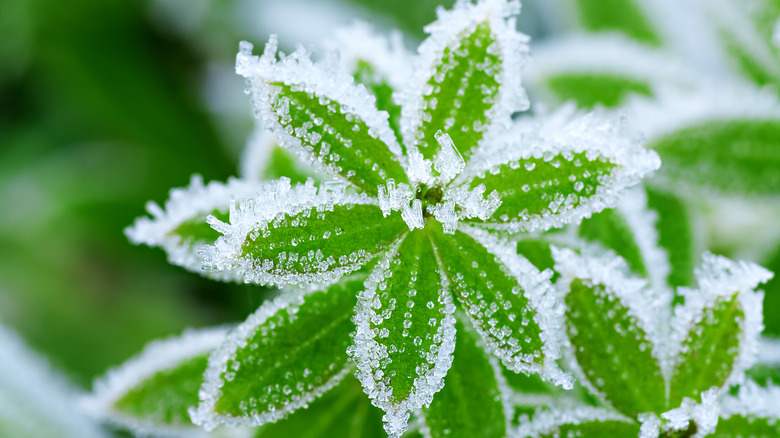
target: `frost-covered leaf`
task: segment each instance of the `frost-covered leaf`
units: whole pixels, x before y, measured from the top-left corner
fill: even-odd
[[[355,318],[357,329],[353,346],[349,350],[358,368],[357,374],[372,402],[386,412],[383,418],[388,435],[396,437],[404,433],[411,413],[430,403],[435,393],[441,389],[444,378],[452,362],[452,353],[455,347],[455,335],[454,304],[447,279],[443,275],[431,241],[424,230],[414,230],[407,235],[396,249],[392,249],[378,264],[366,282],[366,289],[360,296],[358,309]]]
[[[772,279],[767,282],[763,289],[765,290],[764,311],[764,317],[765,333],[769,336],[780,337],[780,318],[775,317],[777,310],[780,309],[780,243],[770,253],[763,264],[771,271],[777,273]]]
[[[199,389],[203,381],[209,354],[225,340],[228,329],[223,327],[193,331],[186,331],[183,335],[151,343],[142,352],[119,367],[111,370],[103,377],[95,381],[92,395],[85,402],[85,408],[97,417],[140,434],[178,435],[182,436],[197,435],[199,431],[193,424],[188,413],[189,408],[197,405]]]
[[[560,340],[557,335],[562,310],[551,295],[550,271],[540,272],[527,261],[516,254],[514,248],[484,231],[464,229],[448,236],[440,231],[432,233],[435,245],[456,298],[471,319],[477,332],[481,335],[490,351],[500,358],[504,365],[516,372],[539,373],[545,380],[570,388],[570,378],[559,370],[555,362],[559,355]]]
[[[509,127],[511,113],[528,108],[528,102],[520,82],[520,73],[527,48],[527,37],[515,31],[514,15],[519,13],[519,2],[502,0],[481,0],[474,4],[465,1],[457,2],[453,10],[438,9],[438,20],[424,28],[430,35],[419,49],[420,56],[410,83],[405,89],[403,107],[403,135],[407,145],[415,145],[424,158],[431,160],[440,146],[433,136],[439,131],[448,133],[466,160],[476,146],[499,130]]]
[[[543,238],[536,239],[530,238],[517,241],[517,253],[526,259],[536,267],[539,271],[543,271],[547,269],[553,270],[555,262],[552,256],[551,243]],[[552,279],[553,281],[557,280],[557,273],[554,273]]]
[[[301,161],[289,151],[279,146],[274,135],[258,125],[248,141],[240,162],[242,179],[253,181],[272,180],[286,177],[290,179],[292,183],[305,183],[308,178],[312,178],[316,181],[326,179],[311,166]]]
[[[466,327],[462,322],[457,327],[457,339],[452,367],[448,371],[444,384],[444,388],[436,394],[428,408],[424,410],[425,425],[428,429],[425,435],[432,438],[469,438],[473,437],[492,438],[504,438],[507,434],[508,413],[506,406],[507,389],[496,358],[488,356],[482,347],[478,345],[478,335]]]
[[[57,374],[44,359],[30,350],[16,334],[0,325],[0,384],[0,436],[7,437],[46,438],[70,438],[74,437],[93,438],[107,438],[108,434],[103,431],[77,408],[78,390],[63,377]]]
[[[288,180],[283,178],[268,184],[267,188],[255,197],[230,208],[229,225],[214,218],[210,219],[212,226],[223,234],[214,245],[204,249],[204,266],[211,270],[224,271],[249,283],[272,284],[326,282],[357,269],[392,243],[407,227],[400,214],[392,213],[387,218],[368,196],[344,193],[344,183],[323,184],[318,188],[311,182],[291,188]]]
[[[744,438],[748,437],[765,438],[780,436],[780,406],[778,402],[780,398],[780,387],[772,385],[763,388],[751,381],[746,381],[740,388],[737,395],[724,397],[721,403],[721,417],[718,421],[717,428],[713,436],[719,438]]]
[[[653,46],[661,45],[662,39],[647,13],[642,0],[575,0],[579,21],[584,28],[593,32],[619,32],[639,42]]]
[[[702,392],[714,387],[720,388],[728,382],[738,382],[755,360],[762,323],[762,307],[763,292],[754,290],[759,284],[768,280],[773,275],[759,266],[745,262],[734,262],[722,257],[705,254],[703,264],[697,271],[699,290],[683,290],[685,304],[675,308],[675,318],[672,325],[679,351],[677,355],[670,383],[669,406],[679,406],[685,397],[697,399]]]
[[[681,181],[689,185],[708,187],[731,193],[780,194],[780,157],[778,153],[777,140],[780,136],[780,102],[773,95],[752,88],[726,82],[718,88],[706,88],[694,93],[685,93],[678,90],[665,90],[659,94],[659,101],[636,101],[633,109],[635,122],[643,127],[648,136],[647,146],[658,152],[664,164],[660,173],[669,187],[679,187]]]
[[[198,251],[203,245],[213,244],[219,236],[218,232],[211,228],[206,219],[210,215],[223,219],[227,219],[232,196],[240,197],[249,197],[265,189],[266,185],[257,181],[250,181],[231,179],[226,183],[213,181],[205,186],[200,176],[194,174],[188,187],[172,189],[163,209],[153,201],[147,204],[146,208],[151,217],[139,217],[132,226],[125,230],[126,235],[134,244],[144,244],[154,247],[161,247],[167,252],[169,263],[218,279],[233,279],[228,272],[203,272],[202,267],[202,258]]]
[[[633,438],[639,435],[639,425],[613,411],[589,406],[572,406],[558,409],[544,410],[536,413],[532,421],[520,425],[516,433],[517,437],[550,438],[564,437],[597,438],[607,437],[614,438]]]
[[[485,193],[498,192],[501,203],[486,223],[490,227],[509,230],[513,232],[520,230],[543,230],[579,220],[614,204],[620,191],[637,183],[641,178],[659,167],[660,163],[656,154],[641,147],[638,140],[629,136],[622,125],[600,113],[577,114],[571,105],[562,108],[550,116],[519,123],[494,146],[478,150],[466,169],[455,182],[466,182],[462,187],[480,190]]]
[[[650,412],[660,413],[665,411],[666,387],[663,372],[656,353],[657,327],[648,324],[649,318],[660,318],[662,314],[654,314],[648,291],[642,282],[623,277],[615,262],[605,259],[580,257],[568,249],[555,252],[557,268],[562,274],[562,286],[566,292],[564,299],[566,306],[566,328],[577,364],[587,382],[617,410],[632,418],[641,413]]]
[[[647,208],[655,212],[656,216],[655,225],[658,246],[665,250],[668,261],[667,265],[669,269],[666,284],[673,288],[692,285],[693,281],[695,242],[693,227],[688,209],[683,200],[673,193],[669,191],[646,186]]]
[[[617,209],[606,209],[582,221],[579,230],[580,236],[590,241],[595,241],[614,251],[625,260],[631,270],[639,276],[647,277],[647,270],[638,245],[635,239],[635,235],[625,219]]]
[[[771,85],[777,87],[780,83],[780,42],[780,28],[777,24],[780,20],[780,5],[774,0],[758,0],[750,2],[750,7],[746,7],[740,2],[732,0],[715,0],[708,3],[706,10],[718,31],[717,35],[737,70],[760,86]]]
[[[371,405],[363,392],[360,383],[354,378],[348,375],[342,382],[318,399],[309,404],[307,408],[298,410],[283,420],[261,427],[253,438],[280,438],[284,437],[307,438],[330,438],[340,436],[354,438],[386,438],[381,419],[382,412]]]
[[[236,425],[259,425],[279,420],[297,409],[305,406],[338,383],[351,369],[346,351],[351,342],[350,333],[355,329],[351,319],[358,291],[362,288],[365,275],[356,275],[323,289],[310,291],[286,290],[277,298],[264,304],[243,323],[230,333],[224,343],[210,355],[200,394],[200,403],[197,409],[191,411],[193,421],[209,430],[221,423]]]
[[[403,46],[402,35],[398,32],[393,32],[389,38],[376,34],[368,23],[356,22],[350,26],[337,30],[334,40],[326,43],[326,47],[340,53],[342,65],[346,71],[352,74],[357,82],[364,85],[369,92],[376,98],[377,109],[388,113],[390,126],[399,142],[401,141],[400,121],[401,115],[401,107],[394,98],[395,90],[402,90],[406,85],[408,79],[411,75],[411,57]],[[405,152],[404,144],[400,143],[401,149]]]
[[[685,86],[695,84],[697,77],[686,65],[671,55],[638,43],[619,35],[606,34],[572,37],[537,46],[534,52],[533,62],[529,63],[526,83],[533,92],[546,102],[558,104],[572,100],[581,108],[590,108],[600,105],[606,107],[616,107],[623,104],[632,95],[652,96],[655,88],[660,84]]]
[[[390,179],[400,182],[407,180],[400,162],[401,150],[388,123],[387,114],[376,109],[374,98],[361,86],[355,86],[349,74],[334,64],[313,64],[307,51],[301,49],[276,61],[276,38],[272,36],[261,57],[251,55],[252,45],[243,41],[236,63],[237,72],[248,79],[256,110],[268,129],[272,131],[281,145],[297,154],[302,160],[332,174],[340,176],[370,194],[376,194],[378,186]]]

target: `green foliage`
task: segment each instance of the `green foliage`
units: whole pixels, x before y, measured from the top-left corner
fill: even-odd
[[[723,418],[719,419],[716,431],[712,436],[716,438],[743,438],[747,437],[762,438],[768,438],[780,435],[780,420],[763,418],[756,416],[747,416],[735,415],[725,419]]]
[[[488,21],[479,24],[474,31],[464,31],[453,44],[445,49],[428,84],[434,91],[424,96],[423,122],[417,135],[417,146],[425,158],[432,158],[440,146],[433,136],[439,131],[447,132],[466,160],[471,155],[472,149],[478,145],[491,121],[491,112],[499,91],[498,77],[502,72],[503,67],[500,57],[494,51],[497,46]]]
[[[435,397],[430,407],[424,410],[424,417],[432,438],[450,437],[455,438],[465,438],[478,436],[486,438],[501,438],[507,435],[507,427],[502,397],[504,397],[494,366],[484,350],[478,344],[478,337],[462,324],[457,324],[458,337],[455,352],[455,358],[445,380],[445,386]]]
[[[648,21],[641,8],[635,0],[577,0],[581,24],[588,30],[598,32],[618,31],[640,42],[655,46],[661,45],[662,41],[654,28]]]
[[[689,286],[693,285],[694,249],[694,240],[691,219],[687,208],[682,199],[670,192],[646,186],[648,208],[657,214],[656,230],[658,234],[658,246],[665,250],[669,258],[670,271],[668,277],[668,285],[674,288],[682,286]]]
[[[644,263],[641,251],[635,239],[634,233],[619,212],[613,209],[607,209],[583,221],[579,228],[579,235],[589,241],[596,241],[603,244],[607,248],[612,249],[627,262],[632,271],[641,276],[646,277],[648,273]]]
[[[673,179],[695,184],[701,184],[732,193],[775,194],[780,192],[780,175],[777,171],[780,166],[780,155],[777,151],[777,138],[780,138],[780,122],[776,120],[746,119],[736,120],[710,121],[687,127],[652,140],[648,146],[658,152],[664,162],[664,174]]]
[[[580,108],[592,108],[598,105],[606,107],[617,107],[625,102],[626,98],[634,94],[646,96],[652,96],[652,91],[650,85],[636,79],[614,75],[594,73],[563,73],[547,78],[546,85],[559,101],[565,102],[571,100],[575,101]]]
[[[603,285],[575,278],[565,298],[567,309],[567,329],[577,361],[587,379],[596,390],[604,394],[614,408],[630,417],[636,417],[638,413],[651,412],[661,413],[665,410],[665,382],[659,365],[653,354],[653,344],[648,340],[646,332],[615,293]]]
[[[376,98],[376,105],[378,110],[387,112],[389,124],[401,146],[403,153],[406,153],[404,143],[403,145],[400,128],[401,110],[401,106],[397,104],[393,98],[394,89],[389,83],[389,79],[376,70],[372,64],[364,60],[358,60],[355,70],[354,76],[356,81],[366,86],[367,90]]]

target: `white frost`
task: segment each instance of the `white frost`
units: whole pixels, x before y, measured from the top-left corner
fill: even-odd
[[[225,340],[229,327],[217,327],[207,329],[187,330],[182,335],[152,342],[146,346],[142,352],[116,368],[109,370],[105,375],[94,382],[92,395],[84,399],[82,404],[85,410],[95,417],[129,429],[141,435],[152,434],[170,436],[192,436],[198,434],[199,430],[193,426],[176,426],[151,423],[128,415],[116,409],[114,404],[135,387],[159,372],[174,368],[186,361],[200,355],[206,354],[216,348]]]
[[[697,425],[697,432],[690,438],[702,438],[714,432],[717,426],[719,415],[719,397],[721,392],[719,387],[714,387],[701,393],[701,403],[697,403],[691,398],[684,398],[681,406],[661,414],[662,418],[669,422],[664,425],[666,429],[679,430],[685,430],[689,427],[689,422],[692,421]]]
[[[535,413],[532,421],[523,423],[516,429],[516,437],[522,437],[537,438],[554,433],[557,428],[562,425],[576,425],[590,423],[606,422],[609,421],[630,422],[631,420],[614,411],[602,408],[599,408],[583,405],[541,410]]]

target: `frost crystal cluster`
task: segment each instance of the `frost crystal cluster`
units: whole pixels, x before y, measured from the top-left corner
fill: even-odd
[[[503,0],[458,1],[452,10],[440,9],[416,54],[407,53],[398,34],[384,39],[362,22],[338,31],[322,57],[300,46],[291,54],[280,53],[273,35],[259,55],[248,42],[241,42],[235,69],[245,79],[259,125],[243,158],[241,179],[205,184],[196,176],[187,188],[173,190],[164,208],[152,203],[126,234],[135,242],[164,248],[171,262],[214,279],[280,287],[281,291],[238,326],[191,333],[153,346],[101,380],[86,405],[97,415],[144,434],[167,433],[204,433],[224,424],[238,427],[216,432],[270,434],[290,416],[328,429],[328,407],[346,424],[361,424],[374,414],[388,437],[419,433],[427,437],[706,436],[725,424],[738,430],[740,421],[772,427],[780,419],[775,404],[750,405],[749,397],[767,400],[779,391],[754,384],[745,374],[756,361],[762,326],[762,293],[755,288],[772,275],[759,266],[707,254],[700,268],[693,269],[694,242],[678,198],[640,181],[660,167],[660,159],[635,133],[635,120],[601,107],[586,113],[570,102],[553,111],[519,115],[531,106],[520,79],[528,53],[528,38],[515,29],[520,2]],[[656,145],[683,167],[686,155],[658,139],[710,119],[716,110],[726,119],[740,107],[711,108],[703,102],[658,91],[658,100],[686,110],[667,114],[653,100],[634,103]],[[684,68],[645,48],[629,53],[615,74],[685,79]],[[559,54],[530,71],[534,82],[572,66],[586,66],[596,58],[581,52],[582,41],[550,50]],[[295,163],[283,178],[262,180],[280,156]],[[752,95],[766,113],[778,110],[773,99]],[[596,40],[618,52],[628,45],[607,37]]]

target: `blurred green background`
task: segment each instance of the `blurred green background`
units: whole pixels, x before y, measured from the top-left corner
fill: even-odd
[[[207,181],[236,175],[238,157],[254,124],[243,81],[231,71],[239,41],[245,38],[261,46],[271,32],[279,33],[282,44],[290,48],[299,38],[314,43],[334,28],[359,16],[421,36],[421,27],[434,19],[434,0],[327,2],[332,13],[315,19],[316,9],[299,17],[290,14],[303,7],[300,2],[167,0],[159,1],[79,0],[66,2],[25,0],[0,2],[0,206],[0,323],[16,330],[34,348],[85,389],[96,375],[136,354],[151,339],[177,334],[181,329],[244,320],[269,294],[264,288],[211,282],[167,264],[164,251],[130,245],[122,231],[143,213],[147,200],[163,203],[170,188],[187,185],[191,174],[199,173]]]

